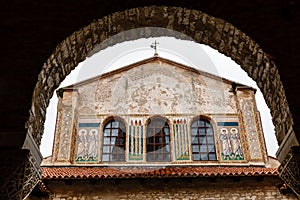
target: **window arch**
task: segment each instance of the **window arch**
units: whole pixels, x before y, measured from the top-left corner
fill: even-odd
[[[195,120],[194,120],[192,124],[191,123],[192,151],[192,156],[193,160],[200,161],[204,161],[217,160],[216,156],[216,152],[214,136],[213,128],[211,124],[208,120],[199,118]]]
[[[170,162],[171,160],[170,147],[170,135],[169,126],[166,120],[165,119],[156,117],[149,120],[149,122],[147,126],[147,138],[146,142],[147,156],[147,162]]]
[[[126,128],[124,123],[120,120],[117,119],[113,119],[108,121],[105,125],[103,129],[103,136],[102,157],[102,161],[105,162],[123,162],[125,161],[125,157],[126,137]]]

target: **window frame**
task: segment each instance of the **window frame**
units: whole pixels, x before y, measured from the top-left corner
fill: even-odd
[[[146,132],[145,149],[146,156],[145,161],[148,163],[157,163],[168,162],[172,162],[172,156],[171,135],[171,131],[168,119],[163,117],[157,116],[149,119],[148,120],[145,127]],[[153,123],[157,123],[157,121],[165,123],[161,127],[157,127],[157,124],[153,124]],[[157,160],[157,155],[162,155],[161,160]],[[149,152],[149,145],[153,146],[152,148],[153,150]],[[150,160],[150,155],[154,155],[154,160]],[[156,129],[160,129],[159,133],[154,134]],[[167,145],[169,149],[168,152],[164,152]],[[149,133],[149,129],[154,129],[154,132]],[[153,138],[153,142],[149,143],[150,138]],[[155,137],[149,137],[149,134],[153,135]],[[168,130],[166,135],[165,129],[167,128]],[[167,159],[165,161],[165,157],[166,155]],[[158,150],[162,149],[162,151]]]
[[[197,117],[192,120],[190,124],[190,136],[191,160],[195,162],[211,162],[218,161],[217,150],[217,145],[215,137],[215,129],[211,119],[210,120],[205,117]],[[194,155],[199,155],[196,159]],[[197,143],[194,143],[195,139],[197,140]],[[210,151],[210,148],[213,148],[213,151]],[[196,126],[193,127],[193,126],[196,122]],[[196,150],[198,146],[198,151],[194,151]],[[195,132],[194,130],[196,130],[196,134]]]
[[[125,121],[119,118],[118,118],[113,117],[109,118],[103,122],[102,132],[101,137],[102,135],[101,148],[101,162],[110,163],[122,163],[127,162],[126,158],[127,150],[127,127]],[[116,143],[119,140],[123,140],[122,145]],[[113,127],[113,122],[117,122],[117,127]],[[105,144],[105,139],[106,141],[108,137],[109,139],[109,143]],[[104,159],[104,155],[108,155],[108,160]],[[105,135],[106,130],[109,130],[109,135]],[[114,146],[112,142],[113,137],[115,139],[115,143]],[[120,149],[118,148],[123,148],[123,152],[119,153]],[[118,157],[115,161],[113,158],[114,155]],[[106,148],[110,149],[106,152],[104,152],[105,147]],[[117,152],[118,153],[113,153],[114,148],[115,150],[116,148]],[[116,134],[114,130],[118,130],[116,135],[114,134]],[[122,135],[120,137],[120,134],[124,134]],[[110,127],[106,126],[110,125]],[[122,157],[120,160],[120,156]],[[120,146],[116,145],[121,145],[121,147]]]

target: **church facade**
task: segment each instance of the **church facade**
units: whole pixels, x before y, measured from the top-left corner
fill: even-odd
[[[154,55],[153,57],[58,90],[57,94],[59,99],[53,151],[53,155],[42,162],[43,178],[36,190],[35,194],[48,194],[42,198],[55,199],[157,199],[238,199],[242,198],[247,199],[297,199],[293,194],[283,195],[286,191],[277,173],[278,162],[267,154],[260,117],[255,100],[255,89]],[[35,198],[34,193],[30,198]]]

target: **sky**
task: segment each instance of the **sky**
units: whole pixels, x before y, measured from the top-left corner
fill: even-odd
[[[97,76],[101,74],[153,56],[155,51],[150,46],[154,41],[158,41],[157,49],[158,55],[161,57],[190,66],[196,69],[203,71],[240,83],[250,86],[257,89],[256,96],[257,107],[260,112],[262,123],[268,154],[269,155],[274,157],[278,147],[271,118],[270,111],[265,102],[262,94],[255,83],[242,68],[229,58],[208,46],[191,41],[176,39],[172,37],[161,37],[157,38],[140,39],[116,44],[92,55],[78,65],[66,78],[61,84],[59,88],[66,86]],[[52,150],[55,127],[57,107],[57,98],[55,92],[47,109],[44,133],[42,139],[40,149],[44,158],[52,154]]]

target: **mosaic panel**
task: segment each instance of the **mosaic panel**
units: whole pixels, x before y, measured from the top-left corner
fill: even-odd
[[[249,148],[251,159],[260,159],[262,158],[261,149],[261,145],[259,140],[258,131],[256,127],[255,117],[254,108],[254,103],[252,99],[240,99],[240,108],[243,116],[246,132],[248,140]]]
[[[60,131],[59,146],[57,160],[60,161],[69,161],[70,144],[71,140],[72,128],[72,112],[73,114],[71,107],[64,107],[64,114],[62,117],[61,127]]]
[[[79,123],[78,128],[77,142],[76,149],[75,158],[75,162],[95,162],[99,161],[99,155],[98,157],[99,147],[99,130],[100,124],[98,123]]]
[[[143,160],[144,144],[144,127],[142,124],[142,120],[130,120],[129,131],[129,154],[128,159],[132,161],[136,161]]]
[[[76,140],[78,132],[77,131],[77,125],[78,121],[77,117],[75,117],[74,122],[72,128],[71,143],[70,158],[72,159],[69,161],[73,162],[73,161],[72,157],[73,159],[75,155],[76,144]]]
[[[218,135],[221,155],[221,159],[226,161],[235,160],[244,160],[244,153],[242,147],[242,143],[240,137],[239,129],[238,126],[238,122],[218,122],[219,131]]]
[[[57,113],[56,125],[55,130],[55,141],[53,147],[54,151],[53,153],[55,161],[57,160],[58,153],[59,147],[59,140],[61,132],[62,121],[63,111],[61,110],[60,109]]]
[[[255,111],[254,113],[256,126],[257,133],[259,141],[259,143],[261,147],[261,151],[260,151],[262,156],[261,157],[265,159],[266,162],[268,158],[267,157],[267,152],[266,147],[265,140],[263,136],[264,132],[263,134],[263,128],[261,122],[262,124],[261,120],[260,113],[259,111]]]
[[[173,119],[173,125],[174,143],[174,156],[176,160],[190,160],[190,152],[189,143],[190,145],[188,134],[188,128],[187,121],[186,119],[178,118],[177,119]]]

